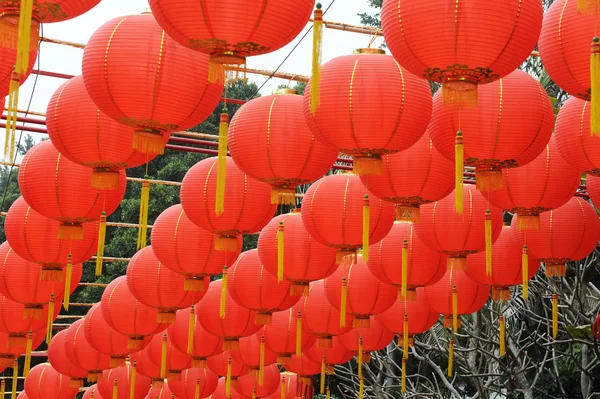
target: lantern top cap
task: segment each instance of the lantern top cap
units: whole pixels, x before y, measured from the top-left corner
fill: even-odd
[[[278,95],[298,95],[298,93],[296,90],[289,88],[285,87],[287,88],[279,88],[273,91],[273,94]]]
[[[385,50],[381,49],[373,48],[358,48],[360,49],[355,49],[353,50],[353,54],[371,54],[384,55],[386,54]]]

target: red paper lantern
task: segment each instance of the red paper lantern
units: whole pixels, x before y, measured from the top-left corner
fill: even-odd
[[[260,260],[257,249],[253,249],[242,253],[229,271],[229,282],[227,288],[233,300],[242,306],[256,311],[254,323],[261,325],[270,324],[273,312],[281,311],[289,308],[295,305],[298,301],[299,297],[290,295],[291,282],[287,281],[278,282],[276,276],[266,271]]]
[[[83,223],[100,220],[103,211],[108,216],[116,210],[125,194],[126,184],[126,177],[124,171],[120,172],[119,189],[102,192],[90,186],[92,175],[91,169],[74,163],[63,157],[48,140],[37,144],[28,151],[23,160],[19,169],[19,187],[26,202],[35,210],[43,216],[59,221],[58,238],[64,238],[81,239],[83,235]]]
[[[230,266],[234,263],[242,248],[242,238],[238,237],[237,250],[233,252],[214,251],[214,243],[217,236],[192,223],[183,210],[182,205],[178,204],[165,209],[158,217],[152,227],[152,247],[156,256],[164,266],[175,272],[185,276],[184,288],[188,291],[204,291],[204,277],[221,273],[224,266]]]
[[[513,169],[506,169],[502,171],[502,188],[485,194],[493,205],[519,215],[519,227],[523,229],[539,229],[539,213],[558,208],[565,204],[577,191],[580,181],[580,172],[566,162],[559,152],[554,138],[552,138],[544,151],[532,162],[524,166]]]
[[[215,373],[221,376],[227,376],[229,367],[231,370],[230,375],[232,380],[235,380],[239,377],[248,373],[249,369],[243,362],[239,361],[233,356],[231,351],[225,350],[220,354],[212,356],[207,359],[207,367]]]
[[[304,196],[302,210],[302,219],[307,232],[316,240],[337,250],[336,264],[340,264],[345,256],[349,259],[345,261],[352,264],[356,257],[356,250],[363,246],[364,237],[363,230],[369,231],[367,243],[375,244],[385,237],[391,229],[394,219],[394,208],[392,204],[369,194],[367,202],[365,197],[368,193],[358,176],[350,174],[337,174],[321,178],[310,187]],[[369,220],[363,220],[363,215],[368,202],[369,208]]]
[[[312,380],[313,376],[320,374],[321,370],[321,363],[312,361],[304,354],[297,356],[294,354],[291,359],[286,365],[285,368],[286,370],[296,374],[299,381],[302,385],[312,385]],[[312,388],[308,391],[312,393]],[[306,397],[313,397],[310,395]]]
[[[192,367],[204,367],[206,358],[218,354],[222,352],[223,341],[220,337],[210,334],[203,328],[195,314],[195,310],[191,308],[189,309],[182,309],[177,312],[175,323],[168,327],[168,336],[170,341],[178,351],[188,353],[192,358]],[[191,349],[188,342],[189,334],[190,311],[194,318],[193,341]]]
[[[168,382],[169,389],[173,392],[178,399],[191,399],[206,398],[212,395],[217,389],[219,379],[218,375],[205,367],[200,369],[196,368],[187,369],[182,371],[181,380]],[[196,392],[198,392],[198,396],[196,396]]]
[[[208,398],[213,399],[247,399],[242,395],[235,390],[236,389],[231,389],[229,395],[226,395],[226,378],[224,377],[219,378],[217,388],[213,394]]]
[[[330,375],[334,374],[334,370],[333,366],[346,363],[350,361],[356,355],[356,351],[349,350],[342,344],[337,336],[332,339],[332,344],[331,348],[319,348],[316,344],[306,350],[304,354],[306,357],[314,362],[319,363],[325,362],[326,370],[326,374]]]
[[[160,387],[154,387],[150,388],[146,397],[148,399],[174,399],[175,397],[174,395],[166,384],[162,384],[164,385]]]
[[[184,178],[181,190],[181,203],[185,212],[191,221],[202,228],[218,235],[214,246],[218,251],[237,252],[239,235],[256,232],[266,225],[275,212],[276,206],[270,203],[270,185],[250,178],[239,169],[231,158],[227,158],[225,190],[227,194],[224,201],[222,213],[218,213],[215,208],[216,198],[217,174],[216,166],[218,158],[214,157],[200,161],[190,169]]]
[[[48,306],[43,306],[41,315],[39,319],[24,318],[23,316],[27,305],[13,301],[0,294],[0,332],[8,334],[8,338],[12,345],[25,347],[28,333],[40,331],[45,329],[47,325],[48,313]],[[52,315],[53,321],[57,317],[60,311],[60,307],[56,306]]]
[[[254,99],[243,105],[233,117],[229,131],[228,142],[232,157],[238,167],[249,176],[272,185],[271,202],[296,205],[296,187],[317,180],[330,170],[338,156],[337,150],[318,140],[308,127],[303,115],[303,98],[291,89],[279,89],[272,95]]]
[[[353,316],[353,328],[369,327],[370,316],[378,314],[386,310],[393,305],[397,298],[398,294],[397,288],[380,281],[372,274],[362,256],[358,255],[356,264],[351,266],[340,266],[331,276],[324,280],[324,285],[327,298],[330,304],[342,314],[346,313]]]
[[[429,123],[432,105],[430,88],[427,81],[411,74],[403,68],[390,56],[385,55],[385,50],[368,48],[355,50],[353,55],[338,57],[324,64],[321,71],[320,92],[320,105],[313,114],[311,110],[312,87],[308,84],[304,99],[304,109],[305,115],[313,132],[317,132],[322,140],[343,153],[354,156],[354,172],[358,174],[382,174],[381,156],[405,150],[415,144],[424,133]]]
[[[239,377],[235,386],[234,389],[244,396],[252,398],[265,398],[275,393],[280,383],[280,373],[277,365],[272,364],[264,368],[264,379],[261,383],[256,375],[249,374]]]
[[[501,170],[525,165],[533,161],[544,149],[552,134],[554,119],[552,105],[544,89],[538,81],[524,71],[516,70],[503,78],[479,88],[479,99],[477,107],[458,111],[444,106],[441,93],[436,94],[433,103],[434,110],[429,129],[432,140],[437,149],[447,158],[452,161],[456,160],[455,151],[458,131],[462,132],[462,142],[464,154],[464,164],[475,167],[477,188],[482,191],[499,190],[502,186]]]
[[[317,346],[324,348],[330,348],[332,344],[332,337],[346,333],[351,329],[353,320],[353,315],[346,315],[346,324],[342,325],[340,311],[333,309],[327,297],[323,280],[311,283],[309,295],[303,298],[302,316],[303,326],[310,333],[317,336]]]
[[[443,199],[452,192],[455,183],[452,163],[442,156],[433,145],[428,130],[420,139],[409,148],[397,154],[383,155],[382,160],[382,172],[380,176],[373,175],[361,176],[362,183],[376,196],[396,205],[396,220],[412,221],[418,222],[420,205]]]
[[[66,354],[66,347],[65,343],[67,338],[68,329],[60,331],[52,338],[52,342],[48,347],[48,360],[56,371],[70,378],[70,387],[82,387],[88,374],[87,370],[81,368],[69,360]]]
[[[312,386],[300,382],[297,374],[285,371],[280,373],[280,383],[274,394],[268,397],[268,399],[294,399],[304,397],[308,398],[313,396],[312,393]]]
[[[50,139],[58,151],[71,161],[93,169],[92,176],[92,187],[102,190],[119,188],[120,169],[130,168],[145,164],[155,157],[144,154],[132,149],[134,129],[116,121],[100,110],[90,97],[86,89],[81,75],[70,79],[56,90],[47,106],[46,123]],[[163,137],[164,145],[168,140],[168,135]],[[73,129],[73,124],[77,124],[77,129]]]
[[[504,226],[499,238],[493,245],[493,262],[494,268],[493,273],[490,277],[486,273],[486,260],[484,252],[468,256],[466,274],[477,283],[491,286],[493,300],[509,300],[511,295],[509,287],[522,284],[527,284],[528,280],[534,277],[540,267],[540,263],[533,255],[528,255],[528,261],[525,267],[522,263],[523,246],[518,243],[511,235],[510,226]]]
[[[203,296],[203,292],[189,292],[184,290],[185,277],[167,268],[157,259],[151,245],[138,251],[131,259],[127,268],[127,284],[133,295],[144,304],[159,309],[156,322],[172,324],[175,320],[175,314],[178,309],[187,308],[198,302]],[[206,288],[210,282],[209,278],[205,276],[203,284]]]
[[[535,46],[541,30],[543,11],[541,2],[525,2],[514,0],[493,4],[482,3],[476,0],[470,0],[451,6],[444,0],[435,0],[431,2],[413,0],[400,2],[388,1],[384,2],[381,15],[383,32],[389,49],[398,62],[412,73],[443,84],[444,96],[453,104],[473,105],[477,98],[477,85],[494,81],[512,72],[528,57]]]
[[[356,352],[362,349],[364,355],[372,352],[382,350],[394,340],[394,333],[386,328],[379,318],[379,314],[378,316],[371,316],[370,328],[356,328],[336,338],[341,345],[347,349]],[[400,318],[398,313],[396,317]],[[388,311],[380,313],[382,314]]]
[[[130,348],[129,345],[129,337],[114,330],[106,321],[103,315],[100,301],[89,309],[84,319],[84,333],[87,340],[94,349],[103,354],[110,356],[110,363],[111,367],[116,367],[121,365],[125,362],[127,355],[142,348]],[[147,336],[143,338],[142,347],[146,347],[150,342],[151,338]]]
[[[490,294],[490,287],[487,285],[480,284],[469,278],[465,271],[458,269],[448,270],[442,279],[436,283],[424,288],[424,299],[434,312],[444,315],[444,326],[448,328],[453,327],[453,322],[456,321],[456,328],[460,327],[460,321],[459,316],[476,312],[484,306]],[[456,312],[453,309],[453,302],[457,303]],[[409,317],[409,327],[411,322]]]
[[[131,15],[113,19],[103,25],[92,35],[85,48],[82,65],[84,84],[91,98],[104,113],[119,122],[134,128],[133,148],[143,153],[152,154],[163,153],[165,136],[174,131],[187,129],[197,125],[209,116],[217,105],[223,90],[222,82],[214,83],[208,82],[209,72],[208,57],[179,45],[161,29],[150,12],[139,15]]]
[[[588,176],[586,179],[586,186],[588,194],[593,204],[598,208],[600,208],[600,178],[593,176]]]
[[[406,274],[407,295],[413,299],[416,294],[416,288],[432,284],[442,278],[446,271],[446,257],[441,253],[431,249],[422,242],[415,232],[415,226],[411,223],[395,222],[389,234],[378,243],[371,246],[368,264],[369,269],[374,276],[382,282],[396,286],[400,289],[403,283],[402,254],[404,247],[407,255]]]
[[[66,240],[58,238],[59,222],[41,215],[29,206],[23,198],[19,197],[11,206],[6,216],[5,223],[5,232],[11,248],[22,258],[29,261],[41,264],[44,269],[53,270],[58,268],[62,269],[66,263],[70,253],[72,263],[76,264],[85,262],[93,256],[97,249],[97,243],[98,227],[97,223],[83,223],[83,240]]]
[[[22,342],[15,342],[11,340],[9,334],[4,333],[0,333],[0,368],[3,370],[12,365],[14,360],[26,353],[26,343]],[[34,350],[40,346],[44,340],[45,336],[45,331],[39,331],[32,334],[32,350]]]
[[[203,299],[195,308],[196,316],[203,328],[209,333],[223,338],[223,349],[235,349],[239,347],[238,338],[251,335],[260,330],[261,326],[254,323],[255,315],[255,311],[249,309],[241,306],[235,301],[229,292],[225,289],[224,318],[221,320],[221,308],[222,280],[216,280],[212,282]]]
[[[134,366],[129,362],[126,362],[118,367],[107,370],[104,370],[102,379],[97,383],[99,391],[103,398],[121,399],[144,399],[150,388],[150,379],[136,372],[135,379],[135,384],[133,392],[133,397],[130,396],[131,392],[131,386],[133,379]],[[117,383],[117,394],[116,398],[113,395],[113,391],[115,379]]]
[[[308,233],[304,226],[299,208],[290,213],[277,216],[270,221],[261,231],[258,241],[258,253],[263,266],[271,275],[278,276],[278,233],[282,225],[284,239],[283,274],[284,278],[292,283],[290,295],[307,295],[309,283],[329,276],[335,271],[336,250],[317,241]]]
[[[163,348],[166,348],[166,357],[164,358],[166,362],[166,377],[169,381],[180,380],[182,370],[186,369],[191,367],[191,357],[184,352],[180,352],[172,343],[168,338],[167,334],[157,334],[152,339],[147,349],[152,362],[159,367],[161,367],[163,356]]]
[[[448,267],[464,269],[466,265],[466,256],[486,250],[486,244],[491,245],[499,236],[503,222],[503,215],[502,210],[492,205],[471,185],[464,185],[463,190],[463,196],[465,200],[464,214],[458,214],[455,210],[455,202],[452,195],[442,200],[421,207],[421,221],[415,225],[415,232],[423,243],[433,249],[448,255]],[[490,209],[491,237],[486,238],[486,211]]]
[[[150,6],[159,23],[168,34],[181,44],[205,54],[210,54],[213,61],[228,64],[245,64],[245,57],[269,53],[286,45],[300,33],[309,19],[314,5],[314,0],[302,0],[298,1],[284,0],[275,4],[260,4],[252,1],[244,0],[229,4],[225,9],[219,1],[210,0],[201,4],[188,0],[173,2],[161,0],[151,0]]]
[[[512,221],[512,234],[520,245],[527,245],[530,254],[536,257],[540,261],[545,263],[547,277],[564,277],[566,273],[566,263],[583,259],[594,251],[600,238],[600,220],[594,208],[582,198],[573,197],[564,205],[559,208],[541,214],[539,230],[534,230],[525,232],[518,229],[520,215],[516,215]]]
[[[277,363],[285,365],[291,358],[292,354],[297,352],[296,343],[297,345],[298,321],[298,315],[304,307],[304,301],[300,301],[293,307],[284,311],[274,313],[272,319],[272,324],[264,326],[265,345],[267,349],[277,354]],[[316,341],[317,337],[305,330],[301,330],[300,348],[300,353],[305,349],[311,347]],[[302,317],[300,321],[302,324]]]
[[[161,375],[161,369],[160,365],[155,364],[151,359],[148,347],[143,350],[139,352],[132,353],[129,357],[131,362],[136,363],[136,368],[138,375],[142,375],[149,378],[151,382],[151,387],[155,388],[163,386],[165,378]]]
[[[591,117],[591,103],[587,101],[574,97],[570,97],[562,106],[556,120],[556,124],[554,137],[560,153],[569,164],[580,172],[584,172],[589,175],[600,176],[600,141],[595,137],[591,135],[590,119]]]
[[[0,97],[4,98],[12,91],[10,87],[14,72],[17,58],[19,13],[18,11],[11,15],[4,14],[0,20],[0,24],[2,27],[2,47],[0,47]],[[37,55],[39,48],[39,22],[32,21],[32,33],[28,47],[29,49],[29,55],[28,64],[24,73],[18,74],[20,86],[28,79],[37,60]],[[4,101],[2,101],[2,111],[4,111]]]
[[[111,367],[111,361],[110,356],[99,352],[90,345],[85,336],[84,329],[85,318],[76,321],[69,327],[65,341],[65,349],[68,360],[78,367],[88,371],[87,381],[94,382],[102,378],[102,371]]]
[[[263,342],[264,338],[264,331],[262,329],[254,335],[246,337],[240,338],[239,350],[235,351],[231,351],[231,355],[235,360],[244,364],[249,368],[248,373],[258,377],[262,363],[264,371],[266,366],[276,363],[277,359],[277,354],[269,350]],[[261,363],[261,350],[263,354]]]
[[[92,385],[86,389],[83,395],[83,399],[103,399],[98,389],[97,384]]]
[[[129,337],[128,348],[140,350],[144,347],[144,343],[147,336],[152,336],[166,329],[169,325],[156,322],[158,310],[143,304],[136,299],[131,292],[127,284],[127,280],[125,276],[121,276],[111,281],[105,289],[101,300],[102,314],[108,325],[116,331]]]
[[[58,372],[48,363],[42,363],[31,368],[29,375],[25,380],[24,389],[28,398],[33,399],[73,399],[77,395],[79,388],[70,386],[70,378]]]

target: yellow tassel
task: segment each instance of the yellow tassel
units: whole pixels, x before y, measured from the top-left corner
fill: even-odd
[[[98,240],[98,244],[96,258],[96,266],[95,273],[96,277],[100,276],[102,275],[102,271],[104,252],[105,247],[106,229],[106,213],[103,211],[101,215],[99,227]]]
[[[165,333],[163,336],[162,342],[161,359],[160,376],[162,379],[166,378],[166,372],[167,354],[168,344],[167,340],[167,336]]]
[[[301,311],[298,311],[296,323],[296,356],[300,356],[302,351],[302,316]]]
[[[220,319],[224,319],[226,315],[226,307],[227,289],[228,273],[228,269],[226,265],[223,269],[222,280],[221,294],[220,301]]]
[[[45,340],[46,344],[50,345],[52,340],[52,326],[54,314],[55,298],[54,294],[51,294],[51,296],[50,301],[48,305],[47,318],[46,334],[46,338]]]
[[[362,257],[365,262],[367,262],[369,257],[369,247],[370,225],[370,213],[369,198],[367,194],[365,194],[363,202],[363,230],[362,247],[363,245]]]
[[[456,333],[458,332],[458,295],[456,285],[454,285],[452,291],[452,301],[453,321],[452,319],[453,332]]]
[[[311,89],[311,112],[314,113],[320,104],[320,89],[321,67],[322,52],[323,32],[323,12],[321,3],[317,3],[314,13],[313,24],[313,43],[312,66]]]
[[[404,314],[403,333],[403,358],[408,358],[409,337],[408,314]]]
[[[20,82],[20,76],[17,72],[13,72],[10,84],[10,91],[7,108],[6,127],[6,134],[4,146],[4,156],[7,161],[12,162],[14,158],[14,146],[16,130]]]
[[[408,276],[408,241],[405,239],[403,243],[402,252],[402,275],[401,296],[405,298],[407,294]]]
[[[230,395],[231,385],[232,364],[232,362],[231,358],[228,358],[227,370],[226,377],[226,385],[225,383],[226,391],[226,396],[228,399]]]
[[[220,119],[218,149],[217,172],[216,197],[215,206],[215,212],[218,216],[224,212],[224,206],[225,190],[227,157],[228,147],[228,138],[229,116],[227,108],[223,108]]]
[[[200,399],[200,380],[201,379],[197,378],[195,388],[194,399]]]
[[[18,377],[18,361],[15,359],[13,363],[12,374],[12,390],[11,399],[16,399],[17,394],[16,393],[17,389]]]
[[[27,339],[25,357],[23,371],[23,376],[26,377],[29,375],[30,368],[31,364],[32,344],[32,334],[31,330],[28,334]]]
[[[256,399],[256,387],[253,387],[253,392],[251,398],[252,399]]]
[[[340,318],[340,327],[345,329],[346,325],[346,313],[347,291],[347,279],[343,277],[342,281],[341,292],[341,297]]]
[[[134,360],[132,364],[131,378],[130,385],[130,399],[134,399],[135,397],[136,375],[137,377],[137,361]]]
[[[73,264],[72,263],[72,256],[70,253],[68,256],[66,267],[65,285],[64,292],[63,305],[65,310],[69,311],[70,298],[71,284]]]
[[[0,382],[0,397],[3,399],[5,398],[6,383],[4,379],[3,378]]]
[[[553,293],[552,298],[552,326],[553,338],[556,339],[558,334],[558,295]]]
[[[596,0],[578,0],[578,13],[581,14],[585,15],[596,16],[600,14],[600,1]]]
[[[591,80],[591,136],[600,136],[600,45],[598,37],[594,36],[591,48],[591,70],[590,72]]]
[[[486,275],[490,277],[492,276],[492,228],[491,211],[487,208],[485,215],[485,243],[486,265]]]
[[[189,319],[188,324],[188,332],[187,353],[190,355],[192,355],[194,351],[194,345],[195,327],[196,319],[195,315],[194,306],[192,305],[190,309]]]
[[[406,393],[406,368],[407,360],[408,359],[404,358],[402,360],[402,372],[401,389],[402,393]]]
[[[116,378],[114,381],[114,383],[112,393],[112,399],[118,399],[118,382]]]
[[[259,386],[262,386],[264,382],[264,378],[265,356],[265,338],[263,334],[261,337],[259,356],[259,369],[258,380]]]
[[[463,178],[464,170],[464,155],[463,136],[461,131],[458,131],[455,140],[455,209],[458,214],[463,214],[463,203],[464,199],[463,186],[464,182]]]
[[[363,399],[364,393],[364,380],[363,378],[359,378],[359,393],[358,397],[359,399]]]
[[[529,275],[528,268],[528,249],[526,245],[523,246],[522,255],[522,276],[523,282],[522,293],[523,299],[527,300],[528,298],[528,291],[529,293],[528,284],[529,280],[528,273]]]
[[[284,222],[280,221],[277,234],[278,261],[277,278],[279,283],[283,281],[284,275]]]
[[[358,374],[359,380],[363,378],[362,368],[363,364],[363,341],[362,337],[359,337],[358,347],[357,362],[358,370]]]
[[[320,393],[322,396],[325,392],[326,369],[326,359],[324,355],[322,358],[321,366],[320,381]]]
[[[280,385],[280,399],[287,399],[286,392],[287,394],[287,390],[286,379],[285,375],[282,375],[282,377]]]
[[[331,395],[330,394],[330,389],[328,388],[326,388],[326,399],[330,399]]]
[[[499,353],[500,357],[501,357],[505,356],[506,352],[505,339],[505,321],[503,316],[500,316],[499,319],[500,328],[499,329]]]
[[[149,202],[150,182],[147,175],[145,179],[142,184],[141,193],[140,207],[139,218],[138,237],[137,244],[137,250],[143,249],[146,245],[147,239],[148,209],[149,209]]]
[[[448,362],[448,376],[452,377],[453,373],[453,367],[454,347],[454,340],[450,339],[449,342]]]

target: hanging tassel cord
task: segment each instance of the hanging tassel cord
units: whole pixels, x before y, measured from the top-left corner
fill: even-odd
[[[340,317],[340,327],[345,329],[346,325],[346,315],[347,293],[347,278],[343,278],[342,280],[341,291],[341,296]]]
[[[449,342],[448,357],[448,375],[450,378],[453,374],[454,351],[454,340],[450,338]]]
[[[280,390],[280,399],[286,399],[286,394],[287,390],[286,379],[285,375],[282,375],[281,377]]]
[[[488,208],[485,213],[485,244],[486,266],[486,276],[492,277],[492,221],[491,212]]]
[[[403,328],[403,359],[407,359],[409,355],[409,328],[408,324],[409,322],[408,318],[408,314],[405,313],[404,317]]]
[[[405,298],[407,294],[408,278],[408,242],[405,238],[403,242],[402,253],[402,262],[401,266],[402,268],[401,272],[402,274],[401,297]]]
[[[590,64],[591,90],[591,106],[590,113],[591,115],[590,128],[592,136],[600,136],[600,44],[599,39],[596,35],[593,39],[591,46]]]
[[[215,213],[220,216],[224,211],[224,206],[227,162],[228,140],[229,118],[228,108],[225,106],[222,111],[220,118],[218,147],[217,166],[217,179],[216,188],[215,209]]]
[[[324,355],[322,358],[320,376],[320,393],[322,396],[325,392],[326,369],[326,358]]]
[[[32,331],[29,331],[27,335],[27,339],[25,357],[23,371],[23,376],[26,377],[29,375],[30,368],[31,366],[32,344],[32,340],[33,336]]]
[[[65,310],[69,311],[70,299],[72,272],[73,267],[72,258],[72,254],[69,254],[67,260],[66,269],[65,284],[64,291],[63,306]]]
[[[13,370],[12,377],[12,386],[11,399],[16,399],[17,395],[18,373],[18,362],[16,358],[13,363],[12,372]]]
[[[55,296],[53,292],[50,297],[50,300],[48,306],[47,316],[46,335],[45,341],[47,345],[50,345],[52,340],[52,326],[54,315],[55,300]]]
[[[105,211],[102,211],[99,226],[98,239],[98,243],[96,259],[96,263],[95,274],[97,278],[102,275],[103,262],[105,245],[106,233],[106,220],[107,216]]]
[[[130,396],[129,394],[130,399],[134,399],[135,397],[135,391],[137,372],[137,362],[138,361],[134,360],[131,366],[131,371],[130,392]]]
[[[192,305],[190,308],[190,310],[188,322],[188,334],[187,351],[188,355],[192,355],[194,352],[194,346],[195,328],[196,320],[195,311],[195,307]]]
[[[457,133],[455,140],[455,209],[458,214],[462,214],[463,212],[464,192],[463,194],[464,176],[464,154],[463,135],[460,129]]]
[[[145,179],[142,183],[140,204],[139,217],[139,225],[138,232],[137,249],[138,251],[146,246],[147,241],[148,219],[149,202],[150,190],[150,181],[147,175],[143,178]]]
[[[505,321],[503,316],[499,316],[499,356],[503,358],[506,354],[506,340]]]
[[[402,374],[401,387],[401,391],[403,394],[406,393],[406,382],[407,364],[407,360],[408,359],[404,358],[402,360]]]
[[[278,262],[277,277],[278,283],[282,282],[284,278],[284,221],[282,220],[279,224],[277,234],[277,247],[278,251],[277,254],[278,258]]]
[[[310,111],[314,114],[320,104],[320,88],[321,72],[322,52],[324,28],[322,7],[321,3],[317,3],[313,19],[313,42],[312,65],[311,88],[311,94]]]
[[[0,397],[4,399],[5,397],[6,385],[6,383],[3,377],[2,380],[0,382]]]
[[[528,265],[529,261],[528,256],[528,249],[526,245],[524,245],[522,251],[522,295],[523,299],[527,300],[529,295],[529,274]]]
[[[296,356],[300,356],[302,351],[302,316],[301,311],[297,311],[296,330],[296,349],[295,347],[296,352]]]
[[[261,337],[259,355],[259,369],[258,380],[259,386],[263,386],[264,382],[264,378],[265,358],[265,337],[263,334]]]
[[[114,383],[112,393],[112,399],[118,399],[118,380],[116,379],[114,379]]]
[[[553,295],[552,293],[552,334],[554,339],[556,339],[558,335],[558,294],[554,293]]]
[[[164,334],[162,339],[161,354],[160,375],[162,379],[166,378],[167,360],[167,351],[168,347],[167,336],[168,335]]]
[[[232,367],[232,359],[228,358],[227,368],[226,377],[226,385],[225,383],[226,391],[226,397],[228,398],[230,397],[231,387]]]
[[[363,376],[363,338],[359,336],[358,346],[357,361],[358,373],[357,371],[358,377],[358,378],[362,380]]]
[[[198,378],[197,377],[196,382],[194,395],[194,399],[200,399],[200,379]]]
[[[222,280],[221,294],[220,301],[220,319],[225,319],[226,315],[226,301],[227,295],[228,273],[228,269],[226,265],[223,269]]]
[[[370,217],[370,212],[369,197],[366,193],[363,200],[363,227],[362,250],[362,257],[365,262],[368,262],[369,256]]]
[[[452,289],[452,309],[453,313],[452,318],[453,316],[452,323],[452,328],[454,333],[458,333],[458,297],[457,288],[455,284]]]

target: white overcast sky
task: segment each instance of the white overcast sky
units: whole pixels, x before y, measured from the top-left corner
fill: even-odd
[[[45,37],[82,43],[86,43],[95,30],[104,23],[113,18],[125,15],[141,13],[147,6],[147,0],[102,0],[97,6],[80,17],[64,22],[44,25],[43,29]],[[40,69],[74,75],[80,74],[83,50],[44,42],[41,46],[40,55]],[[324,43],[323,62],[341,55],[350,54],[354,48],[367,47],[370,36],[326,29]],[[355,24],[359,24],[357,13],[369,10],[366,0],[336,0],[326,15],[325,20]],[[280,71],[306,75],[310,74],[312,38],[310,33],[280,69]],[[39,112],[46,112],[46,106],[53,93],[65,80],[43,76],[39,76],[30,109]],[[302,34],[287,46],[267,55],[248,58],[248,68],[271,70],[277,67],[300,39]],[[19,97],[19,109],[26,109],[31,96],[35,75],[32,74],[22,88]],[[262,95],[271,93],[279,85],[288,81],[273,79],[261,91]],[[262,86],[267,77],[255,75],[248,75],[249,79]],[[333,0],[324,0],[322,3],[325,10]]]

